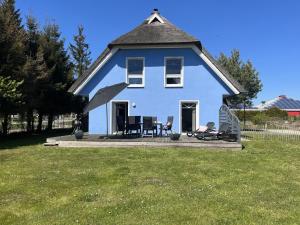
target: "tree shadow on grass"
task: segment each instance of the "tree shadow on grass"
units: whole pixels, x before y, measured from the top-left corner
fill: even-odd
[[[51,137],[67,135],[70,135],[72,131],[71,129],[56,129],[58,130],[47,131],[43,131],[43,132],[38,134],[36,133],[30,134],[22,132],[23,133],[17,133],[11,134],[5,137],[0,137],[0,151],[3,150],[12,149],[20,147],[28,146],[33,145],[37,145],[45,143],[47,138]]]

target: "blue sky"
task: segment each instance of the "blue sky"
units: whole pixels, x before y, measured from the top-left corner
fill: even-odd
[[[59,25],[63,36],[67,43],[72,41],[72,37],[77,31],[77,25],[82,24],[85,28],[86,36],[92,52],[93,60],[97,57],[109,42],[138,25],[149,15],[153,8],[158,8],[161,14],[167,18],[174,24],[198,38],[214,57],[223,52],[229,56],[231,49],[239,49],[243,60],[251,60],[258,71],[264,86],[255,103],[270,99],[282,94],[286,94],[291,97],[300,99],[300,42],[300,1],[296,0],[220,0],[183,1],[165,0],[158,1],[146,0],[111,0],[107,1],[85,0],[16,0],[17,6],[21,11],[23,17],[30,14],[36,17],[42,26],[46,23],[55,22]]]

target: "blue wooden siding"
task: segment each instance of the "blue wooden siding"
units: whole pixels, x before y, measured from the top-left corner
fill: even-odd
[[[79,93],[83,95],[88,95],[91,100],[96,91],[103,87],[121,82],[126,82],[126,57],[145,57],[145,88],[127,88],[113,99],[116,100],[130,100],[129,111],[129,115],[153,116],[157,116],[159,121],[165,122],[168,115],[174,115],[174,131],[179,132],[179,108],[180,100],[192,100],[199,101],[199,124],[205,124],[209,121],[213,121],[218,125],[218,115],[219,109],[222,103],[222,96],[225,94],[232,94],[224,84],[217,76],[193,50],[188,48],[184,49],[153,49],[119,50],[109,61],[105,66],[100,69],[97,73]],[[171,57],[169,56],[184,57],[184,87],[180,88],[164,88],[164,57]],[[101,134],[106,132],[106,125],[105,106],[101,106],[89,113],[89,132],[92,134]],[[111,104],[108,104],[109,119],[109,132],[111,128],[111,120],[110,116],[111,108]],[[132,103],[135,103],[136,107],[132,108]]]

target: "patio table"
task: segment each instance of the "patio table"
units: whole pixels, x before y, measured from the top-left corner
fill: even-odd
[[[159,126],[160,132],[159,131],[159,136],[162,137],[162,133],[163,123],[159,121],[155,122],[155,125],[158,126]],[[143,126],[143,122],[138,123],[142,126]]]

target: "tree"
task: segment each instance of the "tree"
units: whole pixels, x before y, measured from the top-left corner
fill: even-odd
[[[64,48],[64,42],[60,36],[59,27],[55,24],[50,24],[45,26],[43,31],[41,35],[40,44],[43,54],[43,58],[45,61],[47,72],[46,78],[47,82],[42,82],[41,87],[42,105],[40,105],[40,109],[48,115],[48,129],[51,130],[54,116],[63,113],[70,112],[70,108],[71,96],[67,91],[70,86],[72,82],[72,65],[69,59],[67,52]]]
[[[26,59],[24,55],[24,47],[25,33],[22,25],[21,24],[21,19],[19,11],[15,9],[15,0],[5,0],[0,2],[0,73],[2,82],[5,84],[11,85],[16,92],[12,95],[19,96],[19,90],[18,92],[19,85],[22,80],[23,66]],[[11,113],[15,113],[20,103],[13,98],[2,98],[1,114],[3,118],[2,129],[2,133],[6,136],[8,129],[8,118]],[[2,93],[8,90],[2,87]],[[7,93],[6,96],[11,95]]]
[[[70,43],[70,47],[71,55],[73,60],[74,68],[75,73],[77,77],[81,76],[91,63],[89,46],[86,42],[86,38],[84,34],[84,28],[81,24],[78,28],[78,34],[74,36],[74,45]]]
[[[21,100],[22,94],[19,89],[20,85],[24,82],[14,80],[9,77],[2,77],[0,74],[0,111],[4,111],[5,110],[4,107],[6,106],[5,102],[17,102]]]
[[[70,43],[70,49],[73,62],[73,66],[75,74],[74,78],[76,78],[80,77],[89,66],[91,62],[89,46],[86,42],[86,38],[84,34],[84,29],[82,25],[78,27],[78,34],[74,36],[74,45]],[[84,107],[88,102],[88,98],[79,96],[73,96],[72,101],[72,111],[77,113],[77,115],[81,114]],[[86,116],[84,120],[88,119],[86,118]]]
[[[230,101],[233,105],[237,105],[242,103],[251,106],[252,104],[252,100],[257,97],[257,95],[262,89],[262,84],[259,78],[259,74],[253,66],[249,59],[245,64],[240,58],[240,54],[238,50],[233,50],[230,57],[228,57],[222,53],[218,59],[218,61],[229,73],[234,78],[246,89],[247,93],[245,94],[230,97]]]
[[[32,16],[27,16],[26,29],[25,53],[27,58],[26,62],[24,66],[24,82],[22,86],[23,97],[24,101],[24,108],[26,112],[27,128],[27,132],[32,132],[34,129],[34,121],[33,112],[36,107],[38,95],[37,92],[37,80],[39,76],[43,74],[44,68],[40,64],[39,60],[37,56],[39,45],[39,40],[40,34],[38,30],[38,25],[36,21]]]

